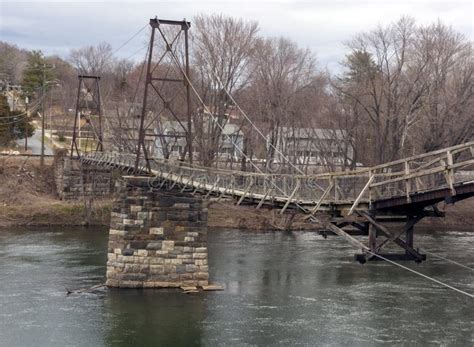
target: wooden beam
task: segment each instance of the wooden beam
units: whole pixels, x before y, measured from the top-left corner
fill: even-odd
[[[270,192],[273,190],[273,187],[271,187],[267,190],[266,191],[264,195],[258,204],[256,208],[256,209],[260,209]]]
[[[405,251],[413,256],[419,260],[423,260],[423,258],[421,254],[420,254],[406,243],[405,241],[401,240],[398,236],[394,235],[384,226],[375,221],[371,216],[364,212],[359,212],[360,214],[366,218],[368,222],[375,226],[381,233],[402,248],[406,250]]]
[[[355,247],[363,251],[364,252],[370,251],[370,249],[365,245],[358,240],[353,237],[340,228],[335,225],[331,223],[326,224],[326,229],[327,229],[342,237],[343,238],[349,243]]]
[[[451,193],[452,196],[456,195],[456,191],[454,187],[454,183],[453,158],[452,154],[449,150],[447,153],[447,168],[446,177],[447,183],[450,189]]]
[[[288,198],[287,201],[284,206],[280,211],[279,214],[283,214],[284,212],[287,208],[293,199],[297,191],[299,190],[300,186],[300,180],[297,180],[296,186],[295,188]]]
[[[410,174],[406,176],[404,174],[400,177],[374,183],[371,187],[376,187],[398,182],[408,179],[413,179],[413,178],[426,176],[437,173],[440,173],[448,169],[453,169],[474,164],[474,159],[470,159],[472,160],[467,160],[463,162],[445,166],[441,166],[434,168],[422,171],[418,171]]]
[[[253,178],[250,178],[250,184],[249,184],[244,192],[240,198],[237,203],[237,206],[239,206],[245,198],[248,193],[253,185]]]
[[[323,201],[330,192],[334,186],[334,182],[331,178],[328,188],[324,191],[322,196],[321,197],[318,201],[316,205],[311,211],[309,216],[305,217],[305,220],[309,219],[312,216],[318,211]]]
[[[348,213],[348,215],[351,215],[354,211],[357,206],[365,193],[370,186],[375,176],[374,175],[370,175],[369,179],[362,190],[359,195],[356,199],[354,203]]]
[[[405,189],[407,201],[407,203],[410,203],[411,201],[410,194],[411,190],[409,178],[406,179],[405,182]],[[408,177],[409,173],[410,175],[410,170],[409,163],[407,160],[404,165],[405,167],[405,175]]]

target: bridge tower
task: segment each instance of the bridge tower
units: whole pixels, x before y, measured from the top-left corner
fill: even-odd
[[[166,114],[179,123],[186,134],[186,147],[189,163],[193,162],[191,95],[189,76],[189,57],[188,34],[191,24],[187,20],[180,21],[160,19],[156,18],[150,19],[151,35],[148,50],[144,90],[136,156],[135,170],[138,170],[141,154],[149,170],[149,155],[145,139],[147,128],[155,125],[159,118]],[[153,100],[153,109],[148,107]]]
[[[100,76],[86,75],[78,75],[79,82],[77,92],[75,117],[70,152],[71,159],[74,155],[74,151],[79,158],[81,151],[85,152],[90,151],[103,151],[102,107],[102,103],[100,85]],[[85,138],[85,144],[82,142]]]

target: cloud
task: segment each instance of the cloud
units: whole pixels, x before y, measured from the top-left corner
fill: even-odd
[[[403,15],[411,15],[421,24],[426,24],[440,19],[473,40],[472,23],[472,2],[467,0],[457,1],[397,0],[379,1],[369,0],[337,1],[244,0],[236,1],[151,1],[137,2],[131,1],[119,2],[110,0],[98,2],[94,1],[59,1],[45,2],[39,1],[23,2],[4,0],[0,5],[0,39],[31,49],[41,49],[47,54],[57,54],[61,56],[67,56],[70,49],[96,44],[103,41],[110,42],[114,48],[118,47],[153,17],[191,20],[194,15],[202,13],[206,14],[219,13],[258,21],[261,29],[260,33],[265,36],[285,36],[314,51],[323,66],[336,71],[347,50],[342,44],[358,32],[370,30],[379,24],[387,24],[396,20]],[[139,36],[118,52],[119,57],[128,57],[138,51],[134,58],[138,59],[142,55],[140,51],[147,39],[145,30],[143,35]]]

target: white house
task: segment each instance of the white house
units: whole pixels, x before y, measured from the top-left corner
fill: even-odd
[[[187,123],[175,121],[164,121],[159,124],[155,130],[155,146],[154,157],[161,159],[165,158],[172,159],[180,159],[186,151],[186,135]],[[221,160],[239,160],[243,146],[243,133],[237,125],[227,122],[221,133],[221,138],[218,150],[217,157]],[[198,157],[198,149],[194,143],[194,151],[193,156]]]
[[[279,130],[279,135],[277,139],[277,146],[278,150],[288,157],[295,160],[295,162],[300,164],[321,165],[325,165],[330,164],[338,166],[343,165],[345,160],[353,160],[353,149],[350,145],[347,137],[347,133],[343,130],[337,129],[299,128],[281,127]],[[282,155],[276,152],[275,156],[277,161],[283,161]]]

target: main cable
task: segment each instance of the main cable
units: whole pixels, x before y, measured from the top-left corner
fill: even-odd
[[[147,28],[148,24],[147,24],[144,26],[134,34],[120,46],[109,54],[107,57],[108,58],[110,58],[112,56],[125,46],[132,40],[137,36],[146,28]]]
[[[398,263],[378,254],[367,250],[366,252],[373,255],[394,265],[401,268],[411,272],[431,281],[436,283],[440,285],[455,291],[474,299],[474,295],[452,286],[433,278],[417,271]]]
[[[455,261],[444,257],[433,253],[426,250],[427,249],[420,248],[420,250],[434,257],[441,259],[459,266],[469,270],[474,271],[474,268],[468,266]]]

